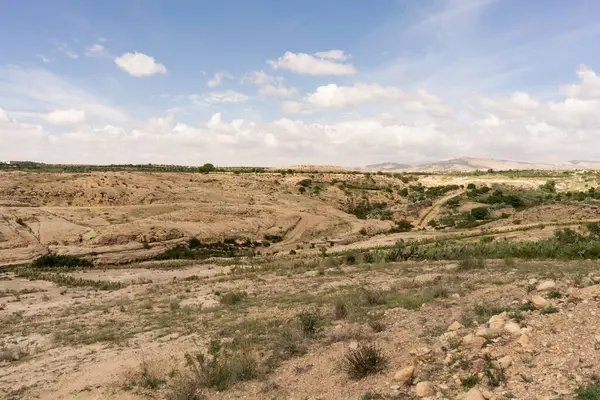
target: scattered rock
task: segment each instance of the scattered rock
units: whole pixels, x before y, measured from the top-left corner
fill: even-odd
[[[539,291],[544,291],[552,289],[556,287],[556,283],[552,280],[548,280],[538,284],[537,289]]]
[[[484,398],[490,400],[488,399],[492,399],[494,396],[493,392],[492,392],[488,390],[482,390],[481,393]]]
[[[518,342],[523,348],[527,348],[526,349],[535,347],[535,346],[532,340],[528,334],[524,333],[525,334],[522,334],[518,340]]]
[[[489,327],[492,329],[502,329],[507,319],[507,317],[505,313],[501,314],[492,316],[489,321]]]
[[[460,323],[458,321],[454,321],[448,328],[447,330],[450,331],[456,331],[464,328],[464,326]]]
[[[416,386],[416,395],[420,397],[424,397],[433,396],[435,393],[434,387],[432,383],[427,381],[422,381],[424,382],[419,382]]]
[[[520,335],[521,331],[521,329],[520,325],[514,322],[510,321],[504,325],[504,330],[512,335],[516,336]]]
[[[551,304],[550,302],[539,295],[534,295],[532,296],[531,297],[531,302],[536,309],[543,309],[547,307]]]
[[[469,334],[462,338],[462,342],[467,345],[471,346],[474,348],[481,348],[485,345],[486,341],[484,337],[476,336],[472,334]]]
[[[486,400],[485,398],[480,391],[476,388],[472,388],[465,394],[464,399],[467,400]]]
[[[414,374],[414,370],[415,370],[414,366],[408,366],[396,372],[393,379],[396,381],[404,383],[409,382],[412,378]]]
[[[431,353],[431,349],[430,349],[427,347],[420,347],[422,348],[417,348],[410,351],[410,354],[419,357],[424,356],[430,353]]]
[[[595,285],[579,289],[575,288],[572,289],[571,294],[572,297],[579,300],[589,300],[595,297],[600,297],[600,285]]]
[[[499,328],[487,328],[483,327],[481,328],[480,328],[476,331],[475,336],[493,339],[501,336],[503,331]]]
[[[512,360],[513,361],[511,356],[506,356],[501,358],[497,361],[499,366],[504,369],[507,369],[512,364]]]

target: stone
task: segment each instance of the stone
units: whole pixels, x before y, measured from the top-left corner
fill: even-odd
[[[550,302],[539,295],[534,295],[532,296],[531,297],[531,302],[536,309],[543,309],[547,307],[551,304]]]
[[[535,345],[532,340],[528,334],[522,334],[518,340],[518,343],[524,348],[531,348],[535,347]]]
[[[489,320],[489,327],[492,329],[502,329],[507,319],[506,315],[500,314],[501,315],[496,315],[492,316]]]
[[[412,378],[414,374],[414,370],[415,370],[414,366],[408,366],[396,372],[393,379],[396,381],[403,383],[409,382]]]
[[[591,277],[591,281],[595,283],[600,283],[600,276],[593,276],[595,277]]]
[[[424,356],[430,353],[431,353],[431,349],[430,349],[427,347],[420,347],[422,348],[417,348],[410,351],[410,354],[416,356],[420,356],[418,357]]]
[[[600,297],[600,285],[595,285],[579,289],[575,288],[572,289],[571,294],[572,297],[578,300],[590,300],[596,297]]]
[[[481,348],[485,345],[486,341],[486,339],[482,337],[473,335],[474,334],[468,334],[462,338],[462,342],[466,345],[468,345],[474,348]]]
[[[353,341],[348,345],[349,349],[354,350],[356,350],[358,347],[358,343],[357,341]]]
[[[508,321],[504,326],[504,330],[512,335],[517,336],[521,334],[521,328],[519,324],[515,323],[516,322]]]
[[[464,328],[464,326],[460,323],[458,321],[454,321],[448,328],[447,330],[450,331],[456,331]]]
[[[513,361],[511,356],[506,356],[499,359],[498,360],[498,364],[501,368],[506,369],[512,364],[512,360]]]
[[[501,336],[503,331],[501,329],[502,327],[498,329],[499,328],[489,328],[481,327],[476,331],[475,336],[493,339]]]
[[[556,283],[552,280],[548,280],[542,282],[537,285],[537,290],[540,291],[546,291],[552,289],[556,287]]]
[[[598,335],[596,336],[595,337],[596,344],[600,345],[600,335]]]
[[[467,400],[486,400],[485,398],[480,391],[476,388],[472,388],[464,395],[464,399]]]
[[[481,393],[484,398],[488,400],[493,398],[494,396],[493,392],[492,392],[488,390],[482,390]]]
[[[432,383],[427,381],[422,381],[424,382],[419,382],[416,386],[416,395],[420,397],[424,397],[433,396],[435,393],[434,387]]]

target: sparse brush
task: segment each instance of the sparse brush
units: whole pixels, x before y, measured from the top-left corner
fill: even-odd
[[[555,290],[551,290],[547,295],[547,298],[552,299],[557,299],[562,297],[562,295],[559,291],[554,289]]]
[[[596,400],[600,399],[600,377],[594,375],[590,380],[590,382],[585,386],[581,386],[574,391],[576,395],[578,400]]]
[[[461,384],[464,389],[469,389],[475,386],[479,381],[479,376],[476,374],[470,376],[465,378],[461,378]]]
[[[344,300],[340,299],[336,299],[335,303],[334,304],[334,318],[337,320],[345,319],[348,315],[348,306],[346,302]]]
[[[387,298],[386,300],[385,292],[377,290],[362,289],[361,294],[361,298],[364,305],[369,306],[375,306],[382,305],[387,303]]]
[[[279,332],[273,343],[273,355],[279,362],[293,357],[300,356],[306,353],[306,348],[304,336],[299,330],[287,327],[283,327]]]
[[[540,310],[540,314],[545,315],[556,313],[559,311],[557,308],[551,305],[550,305]]]
[[[481,258],[477,258],[469,257],[459,261],[458,266],[458,270],[461,271],[469,271],[481,269],[484,269],[486,265],[485,260]]]
[[[369,327],[375,332],[381,332],[385,331],[386,327],[387,326],[383,323],[377,320],[370,320],[368,323]]]
[[[233,305],[238,304],[245,300],[248,296],[246,292],[231,292],[224,294],[219,300],[221,304],[228,305]]]
[[[351,379],[361,379],[367,376],[381,372],[387,367],[388,360],[380,348],[373,344],[361,344],[355,349],[349,349],[345,355],[342,365],[342,369],[346,372]]]
[[[305,310],[297,314],[297,318],[300,330],[304,333],[305,336],[311,338],[316,336],[321,330],[323,326],[323,317],[318,310],[311,311]]]
[[[485,355],[485,368],[484,373],[487,379],[489,386],[493,387],[497,387],[508,381],[507,380],[507,376],[503,368],[496,368],[493,363],[492,359],[489,355]]]
[[[509,314],[509,317],[517,323],[519,323],[525,320],[526,319],[524,315],[523,315],[521,311],[514,311]]]

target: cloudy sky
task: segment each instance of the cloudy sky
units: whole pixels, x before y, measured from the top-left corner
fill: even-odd
[[[111,0],[95,1],[63,0],[4,0],[0,5],[0,160],[28,160],[69,163],[151,163],[284,166],[295,164],[331,164],[354,166],[387,161],[413,163],[467,156],[536,161],[600,160],[600,3],[596,0],[301,0]]]

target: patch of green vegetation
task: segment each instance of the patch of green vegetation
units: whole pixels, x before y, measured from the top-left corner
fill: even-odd
[[[600,377],[593,376],[588,384],[584,386],[581,386],[574,391],[576,395],[578,400],[600,400]]]
[[[361,379],[367,376],[378,373],[386,369],[388,362],[387,358],[383,353],[381,349],[375,345],[371,344],[361,344],[355,349],[349,349],[346,354],[342,363],[342,368],[348,375],[352,379]]]
[[[479,381],[479,376],[476,374],[470,376],[465,378],[461,378],[461,386],[465,389],[469,389],[477,385]]]
[[[37,258],[37,259],[32,262],[32,267],[37,268],[58,268],[62,267],[71,268],[75,268],[79,267],[84,268],[89,268],[93,267],[93,263],[90,261],[77,256],[71,255],[65,255],[47,254]]]
[[[540,310],[540,314],[545,315],[556,313],[559,311],[557,308],[551,305],[550,305]]]
[[[311,338],[316,336],[320,333],[323,328],[324,318],[318,310],[304,310],[296,315],[299,327],[302,332],[306,337]]]
[[[39,270],[28,268],[20,269],[15,271],[16,276],[26,278],[30,280],[46,280],[55,283],[60,286],[73,287],[88,287],[100,290],[117,290],[126,286],[126,284],[117,281],[99,280],[92,280],[75,277],[71,275],[60,273],[55,273],[51,272],[47,273]]]

